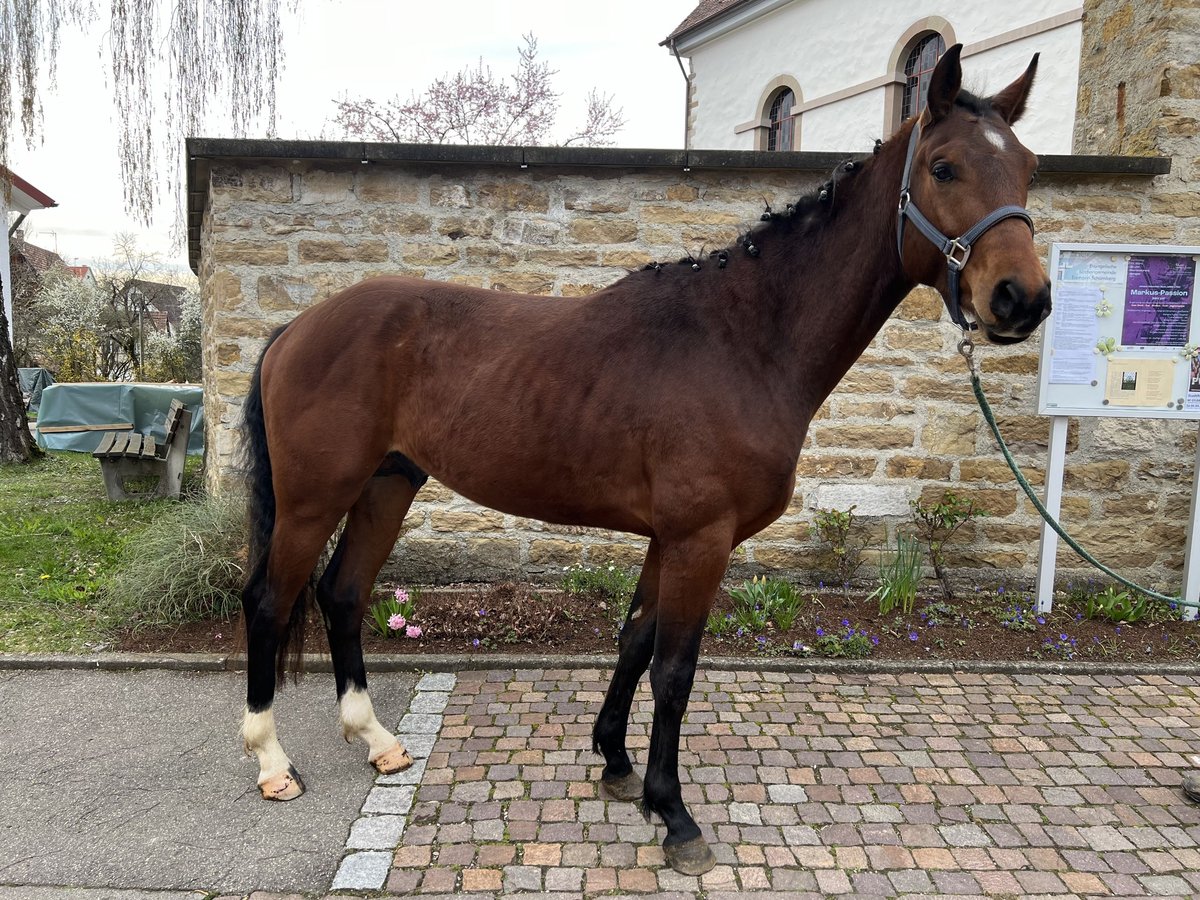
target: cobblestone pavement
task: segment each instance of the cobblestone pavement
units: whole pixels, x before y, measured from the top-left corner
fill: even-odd
[[[1101,897],[1200,896],[1200,807],[1182,797],[1179,780],[1200,753],[1200,678],[1193,676],[1100,676],[972,674],[850,675],[700,671],[682,732],[681,769],[685,800],[713,846],[719,865],[701,878],[681,876],[663,867],[661,824],[646,824],[636,806],[599,797],[600,758],[591,752],[591,727],[607,686],[607,672],[592,670],[464,672],[445,686],[444,719],[417,781],[384,889],[398,895],[625,894],[780,896]],[[638,766],[644,766],[652,707],[645,682],[635,704],[629,739]]]

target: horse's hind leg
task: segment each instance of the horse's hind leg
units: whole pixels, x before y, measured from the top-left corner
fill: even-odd
[[[372,477],[349,513],[346,526],[330,563],[318,584],[317,598],[323,613],[331,651],[343,734],[348,742],[357,736],[367,744],[369,761],[380,773],[389,774],[408,768],[413,760],[393,734],[378,722],[369,696],[361,642],[362,621],[374,581],[395,542],[407,511],[424,478],[422,475],[393,474]]]
[[[242,730],[246,751],[257,756],[260,767],[258,785],[263,798],[273,800],[292,800],[304,792],[304,784],[278,741],[272,706],[276,685],[278,655],[296,603],[307,603],[307,595],[301,596],[337,520],[330,515],[320,518],[301,519],[281,516],[277,519],[266,559],[256,569],[243,592],[243,603],[247,633],[247,701]]]
[[[593,732],[594,750],[604,755],[606,763],[602,777],[602,786],[609,795],[620,800],[639,800],[643,793],[642,779],[634,772],[626,746],[628,721],[638,682],[649,666],[654,647],[659,589],[659,563],[657,542],[652,539],[619,640],[619,656],[604,703],[597,717]]]

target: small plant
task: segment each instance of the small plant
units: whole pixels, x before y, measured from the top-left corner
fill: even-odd
[[[1037,611],[1035,602],[1027,595],[1016,599],[1005,606],[997,606],[994,611],[998,622],[1005,629],[1020,631],[1034,631],[1040,625],[1045,625],[1045,618]],[[1004,598],[1003,587],[998,592],[999,597]]]
[[[880,615],[889,615],[898,605],[905,616],[912,612],[921,578],[922,559],[919,546],[915,540],[904,535],[897,535],[897,548],[889,559],[881,558],[879,566],[880,585],[867,599],[878,599]]]
[[[963,525],[973,517],[987,515],[984,511],[977,509],[973,500],[960,497],[947,489],[939,501],[927,505],[918,500],[910,502],[918,535],[929,549],[930,561],[936,577],[942,587],[944,599],[949,602],[954,599],[944,565],[944,549],[946,544]]]
[[[637,576],[610,563],[605,566],[593,566],[577,564],[565,568],[561,586],[566,593],[600,599],[602,605],[611,615],[618,628],[625,620],[633,594],[637,585]]]
[[[803,596],[793,585],[781,580],[755,576],[751,581],[745,582],[739,587],[729,591],[734,604],[733,620],[735,624],[748,631],[758,632],[764,630],[770,622],[780,631],[787,632],[798,617],[804,602]]]
[[[732,613],[724,613],[713,610],[709,615],[707,622],[706,629],[708,633],[716,637],[722,637],[732,632],[735,627],[737,627]]]
[[[1077,640],[1064,633],[1060,633],[1057,637],[1048,637],[1043,641],[1041,650],[1047,655],[1066,660],[1074,660],[1077,650]]]
[[[1117,624],[1133,624],[1142,620],[1152,611],[1152,605],[1147,597],[1139,593],[1119,589],[1114,585],[1110,585],[1101,591],[1093,591],[1089,582],[1087,588],[1072,591],[1072,599],[1082,602],[1085,616],[1089,619],[1106,619]]]
[[[856,628],[847,620],[842,620],[842,630],[827,633],[821,626],[816,629],[814,641],[812,647],[805,647],[798,642],[793,647],[793,652],[835,658],[865,658],[870,656],[879,642],[878,637],[870,636],[866,630]]]
[[[825,509],[818,510],[814,518],[814,525],[820,539],[830,546],[835,562],[834,583],[840,585],[844,595],[848,597],[850,581],[858,569],[861,553],[865,546],[863,542],[850,538],[855,518],[854,513],[855,505],[851,505],[847,510]]]
[[[423,633],[421,626],[415,623],[416,609],[416,592],[411,592],[399,587],[393,595],[382,598],[371,605],[369,611],[368,623],[372,630],[384,637],[395,637],[402,634],[409,638],[420,638]]]

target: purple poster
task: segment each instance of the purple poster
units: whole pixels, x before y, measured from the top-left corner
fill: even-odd
[[[1188,343],[1196,265],[1193,257],[1182,255],[1131,255],[1128,262],[1125,307],[1121,343],[1128,346],[1167,347],[1182,347]]]

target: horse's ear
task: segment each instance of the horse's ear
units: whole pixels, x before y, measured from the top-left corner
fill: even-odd
[[[932,124],[946,117],[952,110],[961,87],[962,75],[960,57],[962,44],[956,44],[947,49],[937,64],[930,78],[927,99],[927,110]]]
[[[1024,111],[1027,98],[1033,83],[1037,68],[1040,54],[1035,54],[1029,66],[1023,75],[1010,85],[991,99],[991,104],[1004,120],[1011,125],[1019,119]]]

